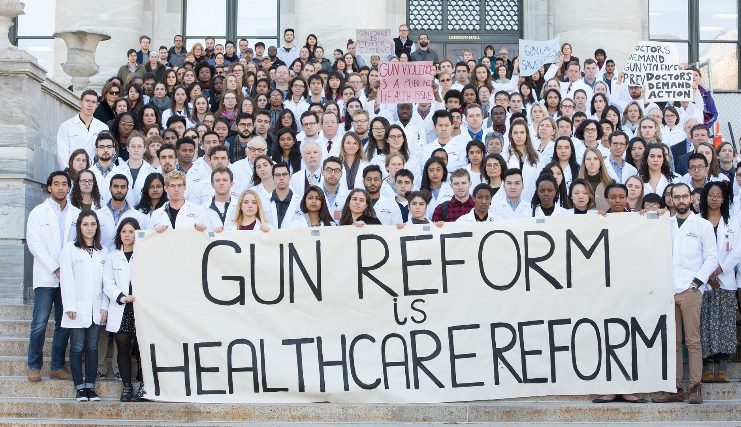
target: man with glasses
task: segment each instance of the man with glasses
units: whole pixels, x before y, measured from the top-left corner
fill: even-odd
[[[341,159],[334,156],[330,156],[323,161],[322,180],[321,186],[324,192],[325,198],[327,201],[327,207],[336,225],[339,221],[349,191],[340,184],[343,172]]]
[[[575,111],[575,105],[574,101],[570,98],[564,98],[561,103],[560,111],[562,117],[570,118],[571,119]]]
[[[688,173],[681,177],[681,181],[686,184],[692,189],[701,191],[704,186],[708,181],[708,163],[707,159],[703,154],[695,152],[689,153],[689,160]]]
[[[234,174],[235,188],[240,192],[253,186],[252,178],[254,171],[254,163],[256,158],[261,155],[267,155],[268,151],[267,144],[264,139],[258,136],[253,136],[248,142],[245,150],[246,154],[246,157],[232,164],[230,168]]]
[[[98,96],[95,90],[84,90],[80,96],[80,110],[78,114],[62,123],[59,128],[57,134],[57,157],[61,169],[68,167],[69,159],[72,152],[78,149],[85,149],[91,159],[93,158],[95,149],[95,141],[99,133],[109,130],[107,125],[101,121],[93,117],[95,111],[98,105]]]
[[[287,164],[281,162],[274,165],[272,169],[272,173],[275,187],[271,195],[269,204],[270,214],[269,220],[272,226],[279,229],[293,228],[307,225],[303,213],[300,209],[300,203],[303,195],[294,194],[290,187],[291,175]]]
[[[498,59],[501,59],[507,70],[507,78],[511,78],[513,70],[513,64],[512,60],[509,59],[509,52],[507,48],[502,47],[499,52]]]
[[[402,53],[406,53],[410,57],[414,51],[415,53],[415,46],[413,41],[409,37],[409,28],[405,23],[399,26],[398,32],[399,36],[393,39],[394,45],[394,50],[393,54],[395,57],[399,58]]]
[[[369,137],[369,115],[367,111],[363,110],[358,110],[353,116],[353,128],[354,132],[358,134],[361,140],[362,147],[364,147],[368,141]]]
[[[624,160],[624,155],[627,148],[628,138],[624,131],[615,131],[609,135],[608,139],[610,155],[607,157],[610,168],[606,168],[609,176],[619,183],[625,184],[628,178],[639,174],[636,168]]]
[[[183,36],[178,34],[173,39],[174,46],[171,47],[168,52],[168,62],[174,67],[182,67],[184,63],[186,53],[187,53],[183,46],[184,44],[184,40]]]
[[[682,336],[687,349],[689,368],[689,404],[702,404],[701,378],[702,374],[702,358],[700,328],[700,320],[702,300],[702,292],[701,287],[718,266],[716,241],[713,227],[711,222],[690,211],[691,193],[689,186],[683,183],[678,183],[671,188],[670,193],[677,214],[671,218],[672,241],[673,249],[672,263],[674,296],[676,352],[676,373],[677,391],[673,393],[669,392],[661,392],[652,399],[654,403],[682,402],[685,397],[682,385],[684,359],[682,345]]]
[[[101,132],[97,137],[95,143],[95,152],[97,160],[89,170],[95,175],[100,194],[102,204],[107,203],[111,196],[109,188],[111,177],[118,173],[125,173],[124,170],[119,169],[113,160],[116,153],[117,144],[113,136],[108,132]]]
[[[307,111],[301,114],[300,119],[301,126],[303,130],[297,136],[297,140],[302,148],[306,144],[312,142],[319,144],[319,116],[314,111]]]

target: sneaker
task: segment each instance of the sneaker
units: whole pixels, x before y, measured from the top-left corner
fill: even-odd
[[[715,378],[716,382],[721,383],[728,383],[729,381],[729,377],[726,371],[718,371]]]
[[[100,371],[97,371],[96,374],[96,379],[99,379],[106,378],[106,374]]]
[[[684,399],[684,394],[682,389],[678,389],[676,393],[665,392],[661,392],[654,396],[651,400],[654,403],[661,403],[682,402]]]
[[[78,389],[76,392],[76,400],[79,402],[84,402],[89,401],[89,398],[86,389]]]
[[[89,388],[85,390],[87,391],[87,396],[90,401],[98,401],[102,400],[100,398],[94,390],[95,389]]]
[[[70,372],[64,369],[58,369],[60,370],[56,370],[50,371],[50,375],[49,375],[51,379],[68,380],[72,379],[72,376]]]
[[[701,384],[697,384],[691,387],[690,386],[689,395],[689,403],[692,404],[699,404],[703,403],[702,390],[702,386]]]
[[[714,383],[716,380],[713,371],[706,371],[702,373],[701,383]]]
[[[118,379],[119,381],[121,378],[120,371],[119,373],[118,371],[114,373],[114,378]]]
[[[147,399],[143,397],[146,393],[143,382],[141,382],[138,389],[137,393],[133,396],[132,401],[137,402],[142,402],[147,401]]]
[[[28,381],[32,382],[36,382],[41,381],[41,377],[40,370],[38,369],[32,369],[28,371],[27,377]]]

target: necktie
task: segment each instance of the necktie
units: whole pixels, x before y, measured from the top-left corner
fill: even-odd
[[[332,145],[332,141],[330,140],[328,140],[327,143],[327,152],[330,152],[331,150]]]
[[[570,83],[567,90],[567,94],[570,93],[570,92],[572,88],[573,83]]]

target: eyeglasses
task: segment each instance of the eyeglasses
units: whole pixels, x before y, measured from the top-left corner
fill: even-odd
[[[676,201],[686,200],[690,200],[691,196],[692,195],[686,194],[684,195],[678,195],[672,196],[672,199]]]
[[[326,173],[333,174],[339,174],[343,171],[342,170],[341,168],[333,168],[328,167],[324,168],[324,170]]]
[[[493,164],[488,164],[487,163],[486,168],[493,168],[491,169],[501,168],[501,165],[498,163],[491,163]]]
[[[443,82],[449,82],[452,80],[449,78],[447,79],[441,79],[438,81]]]
[[[94,180],[90,179],[81,179],[79,180],[80,184],[84,184],[89,185],[94,183]]]
[[[248,147],[248,151],[251,152],[255,153],[256,152],[262,152],[266,151],[266,148],[260,148],[252,147]]]
[[[120,91],[109,91],[108,94],[111,95],[120,95]]]
[[[288,172],[284,172],[286,173],[275,173],[273,176],[276,178],[286,178],[290,176],[290,173]]]
[[[150,185],[148,188],[148,189],[153,190],[162,190],[163,188],[163,186],[161,185]]]
[[[723,195],[721,194],[708,194],[708,198],[711,199],[718,199],[722,200],[723,199]]]
[[[134,126],[134,123],[125,122],[121,122],[120,125],[124,127],[130,128]]]
[[[303,128],[304,127],[313,126],[319,124],[316,122],[309,122],[307,123],[302,123]]]
[[[354,123],[367,123],[370,121],[367,119],[360,119],[356,120],[353,120]]]
[[[388,139],[395,139],[393,140],[403,139],[403,135],[391,135],[391,133],[388,137]]]
[[[703,165],[692,165],[688,167],[688,170],[693,171],[700,171],[705,169],[707,167]]]
[[[106,150],[114,149],[114,145],[99,145],[97,148],[101,149]]]

